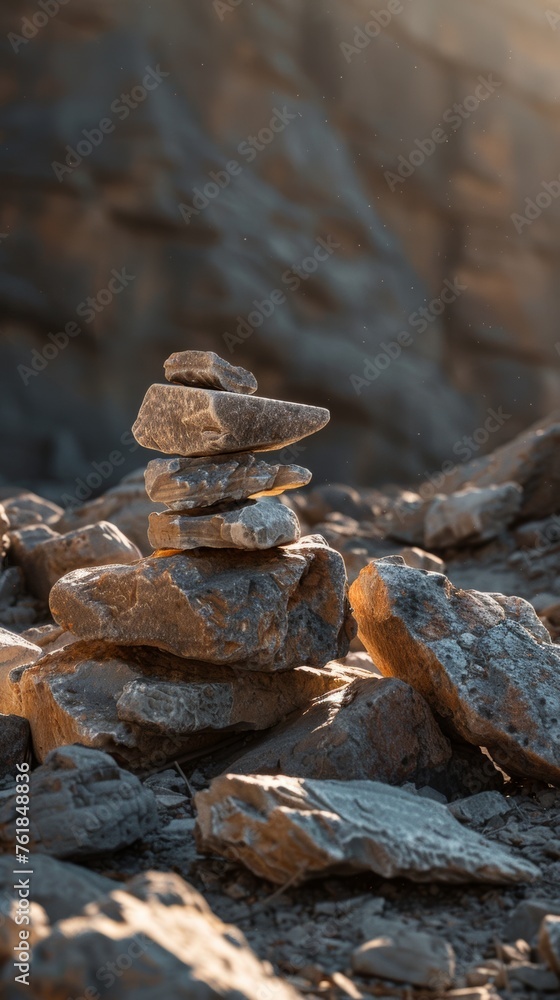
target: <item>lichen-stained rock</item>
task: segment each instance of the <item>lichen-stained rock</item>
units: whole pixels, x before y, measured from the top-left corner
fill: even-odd
[[[198,516],[172,511],[150,514],[148,537],[154,549],[169,549],[188,550],[202,547],[253,550],[264,550],[297,542],[300,536],[300,528],[298,518],[290,508],[273,500],[263,499],[244,503],[231,508]]]
[[[496,537],[516,518],[520,511],[523,499],[523,489],[514,482],[482,488],[469,487],[448,496],[440,495],[435,497],[426,512],[424,527],[424,542],[427,548],[442,548],[465,544],[482,543]]]
[[[371,779],[397,785],[445,765],[451,758],[451,746],[439,729],[426,702],[413,688],[396,679],[378,678],[362,679],[323,697],[275,730],[228,767],[229,772],[238,774],[277,773],[303,778],[344,780]]]
[[[48,601],[50,591],[55,582],[67,573],[79,568],[120,563],[131,563],[141,558],[141,552],[114,524],[103,521],[61,535],[44,526],[37,526],[12,533],[12,559],[22,566],[29,590],[42,600]]]
[[[416,881],[513,883],[533,880],[540,873],[537,868],[459,824],[444,805],[375,781],[317,781],[278,776],[241,776],[230,774],[215,778],[208,789],[195,795],[197,818],[195,833],[199,850],[239,861],[256,874],[279,884],[332,873],[347,874],[369,871],[386,878],[403,877]]]
[[[173,353],[164,363],[165,376],[168,382],[203,388],[209,388],[250,395],[256,392],[258,385],[256,378],[252,373],[243,368],[234,366],[213,352],[197,351],[192,350]]]
[[[96,750],[79,746],[68,746],[53,750],[42,765],[30,774],[30,798],[33,804],[30,812],[29,847],[32,852],[45,853],[58,858],[85,856],[117,850],[133,843],[153,829],[157,821],[157,805],[152,792],[133,775],[119,767],[109,755]],[[15,794],[0,804],[0,852],[12,851],[16,842],[17,803]]]
[[[398,556],[370,563],[352,586],[350,596],[362,641],[383,673],[407,681],[423,695],[448,732],[478,746],[484,746],[507,773],[560,784],[560,648],[555,645],[529,605],[520,599],[456,589],[444,575],[408,568]]]
[[[145,474],[146,491],[152,500],[162,502],[172,509],[196,509],[227,501],[237,502],[252,497],[277,495],[289,489],[300,488],[310,482],[311,474],[308,470],[296,465],[280,465],[261,459],[250,453],[240,453],[210,458],[183,458],[155,459],[149,462]]]
[[[26,997],[30,1000],[65,1000],[69,997],[101,997],[105,1000],[258,1000],[296,1000],[302,995],[273,974],[271,965],[258,959],[237,927],[225,924],[211,911],[203,897],[175,873],[150,871],[116,886],[106,896],[91,903],[84,914],[59,921],[32,947],[29,985],[15,985],[13,962],[7,963],[0,977],[2,995],[11,998]]]
[[[78,743],[109,752],[130,769],[144,772],[186,753],[212,745],[232,731],[267,729],[327,692],[344,685],[363,672],[332,663],[327,671],[301,666],[288,673],[236,672],[229,668],[181,659],[153,648],[116,646],[105,643],[79,642],[44,657],[30,670],[26,670],[14,685],[18,708],[30,721],[35,752],[40,760],[60,744]]]
[[[247,451],[264,451],[280,449],[322,429],[330,419],[329,411],[315,406],[214,390],[201,389],[177,385],[154,384],[147,391],[132,431],[135,438],[144,447],[169,454],[193,457]]]
[[[40,647],[24,638],[20,635],[0,627],[0,680],[2,684],[10,671],[16,667],[32,664],[42,656],[42,651]]]
[[[188,554],[161,555],[139,561],[135,565],[75,571],[56,583],[51,592],[50,607],[57,622],[83,639],[103,639],[121,644],[155,646],[185,658],[238,667],[247,670],[282,670],[302,665],[321,666],[346,654],[355,628],[346,596],[346,576],[342,556],[328,547],[320,536],[308,536],[296,544],[259,553],[200,549]]]

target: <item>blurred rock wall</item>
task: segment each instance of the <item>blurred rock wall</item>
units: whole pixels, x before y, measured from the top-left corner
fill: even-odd
[[[556,405],[560,373],[557,263],[560,239],[560,201],[553,183],[559,176],[560,21],[541,0],[283,0],[65,0],[15,0],[2,8],[0,191],[0,361],[2,424],[0,471],[3,481],[35,486],[56,499],[100,478],[106,486],[146,459],[128,433],[146,386],[162,377],[161,364],[170,351],[189,347],[211,349],[256,371],[262,391],[331,407],[332,426],[292,456],[313,469],[317,479],[369,483],[416,480],[456,455],[466,434],[475,450],[489,450]],[[486,423],[489,409],[507,415],[488,441],[473,444],[472,434]]]

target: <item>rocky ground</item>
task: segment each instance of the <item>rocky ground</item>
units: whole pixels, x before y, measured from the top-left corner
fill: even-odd
[[[413,494],[393,486],[377,491],[338,486],[300,488],[307,471],[249,454],[234,460],[235,442],[208,449],[206,409],[196,456],[154,460],[144,480],[143,468],[101,497],[69,511],[17,489],[2,489],[0,601],[0,882],[0,979],[5,997],[243,997],[273,1000],[284,997],[527,998],[560,995],[560,421],[553,417],[487,457],[439,474]],[[224,384],[225,369],[193,393],[173,368],[171,385],[149,389],[135,432],[169,454],[159,401],[178,396],[195,424],[200,391],[227,426],[250,406],[256,414],[247,448],[286,447],[286,419],[293,439],[316,430],[326,411],[258,399],[252,382]],[[30,926],[31,982],[19,981],[12,959],[22,926]],[[31,849],[31,924],[24,924],[14,868],[26,871],[25,847]],[[27,794],[31,801],[30,824],[21,808]],[[206,545],[188,552],[193,535]],[[351,587],[345,591],[343,559]]]

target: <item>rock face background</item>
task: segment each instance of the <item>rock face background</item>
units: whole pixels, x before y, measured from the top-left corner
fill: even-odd
[[[550,16],[549,0],[494,0],[465,4],[457,0],[402,0],[402,11],[359,51],[341,50],[372,17],[387,10],[386,0],[263,0],[259,2],[76,0],[62,5],[28,41],[12,45],[6,36],[39,10],[34,2],[15,0],[0,11],[3,54],[0,166],[0,367],[3,425],[0,464],[5,481],[31,486],[65,504],[111,484],[146,459],[127,431],[154,370],[178,346],[216,351],[238,363],[258,371],[261,393],[330,407],[332,428],[287,460],[311,466],[318,477],[365,483],[417,480],[446,460],[476,457],[458,443],[484,424],[489,407],[510,415],[483,449],[490,450],[551,409],[560,378],[557,323],[560,198],[518,232],[511,218],[558,176],[557,146],[560,27]],[[403,330],[414,342],[359,394],[350,381]],[[114,127],[77,166],[57,179],[53,167],[107,116]],[[424,143],[439,126],[446,136],[404,182],[389,186],[384,176]],[[440,293],[446,281],[466,287],[422,332],[412,314]],[[197,214],[181,211],[210,180],[212,170],[227,184]],[[490,83],[490,95],[458,124],[452,105],[469,103],[482,77]],[[138,87],[150,69],[153,89],[132,109],[119,98]],[[272,139],[256,152],[246,141],[273,121]],[[303,279],[293,272],[310,256],[316,271]],[[113,271],[121,275],[122,291],[106,294]],[[24,375],[32,360],[45,369]],[[224,169],[235,159],[235,176]]]

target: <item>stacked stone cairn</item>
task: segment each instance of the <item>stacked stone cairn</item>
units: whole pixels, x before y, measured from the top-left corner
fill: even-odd
[[[166,455],[149,462],[145,478],[149,498],[165,507],[149,516],[149,537],[154,553],[131,563],[76,570],[59,579],[50,592],[50,611],[72,642],[27,669],[16,686],[18,702],[32,721],[34,744],[41,760],[66,732],[70,741],[106,749],[134,770],[149,770],[157,750],[159,762],[215,744],[232,731],[268,729],[317,697],[348,684],[348,668],[330,662],[346,656],[355,628],[347,596],[347,581],[343,559],[319,534],[301,538],[297,515],[278,498],[284,491],[305,485],[311,478],[308,470],[260,455],[284,449],[327,425],[328,409],[258,397],[255,377],[210,353],[190,351],[172,355],[164,365],[168,384],[153,384],[146,393],[132,432],[139,443]]]

